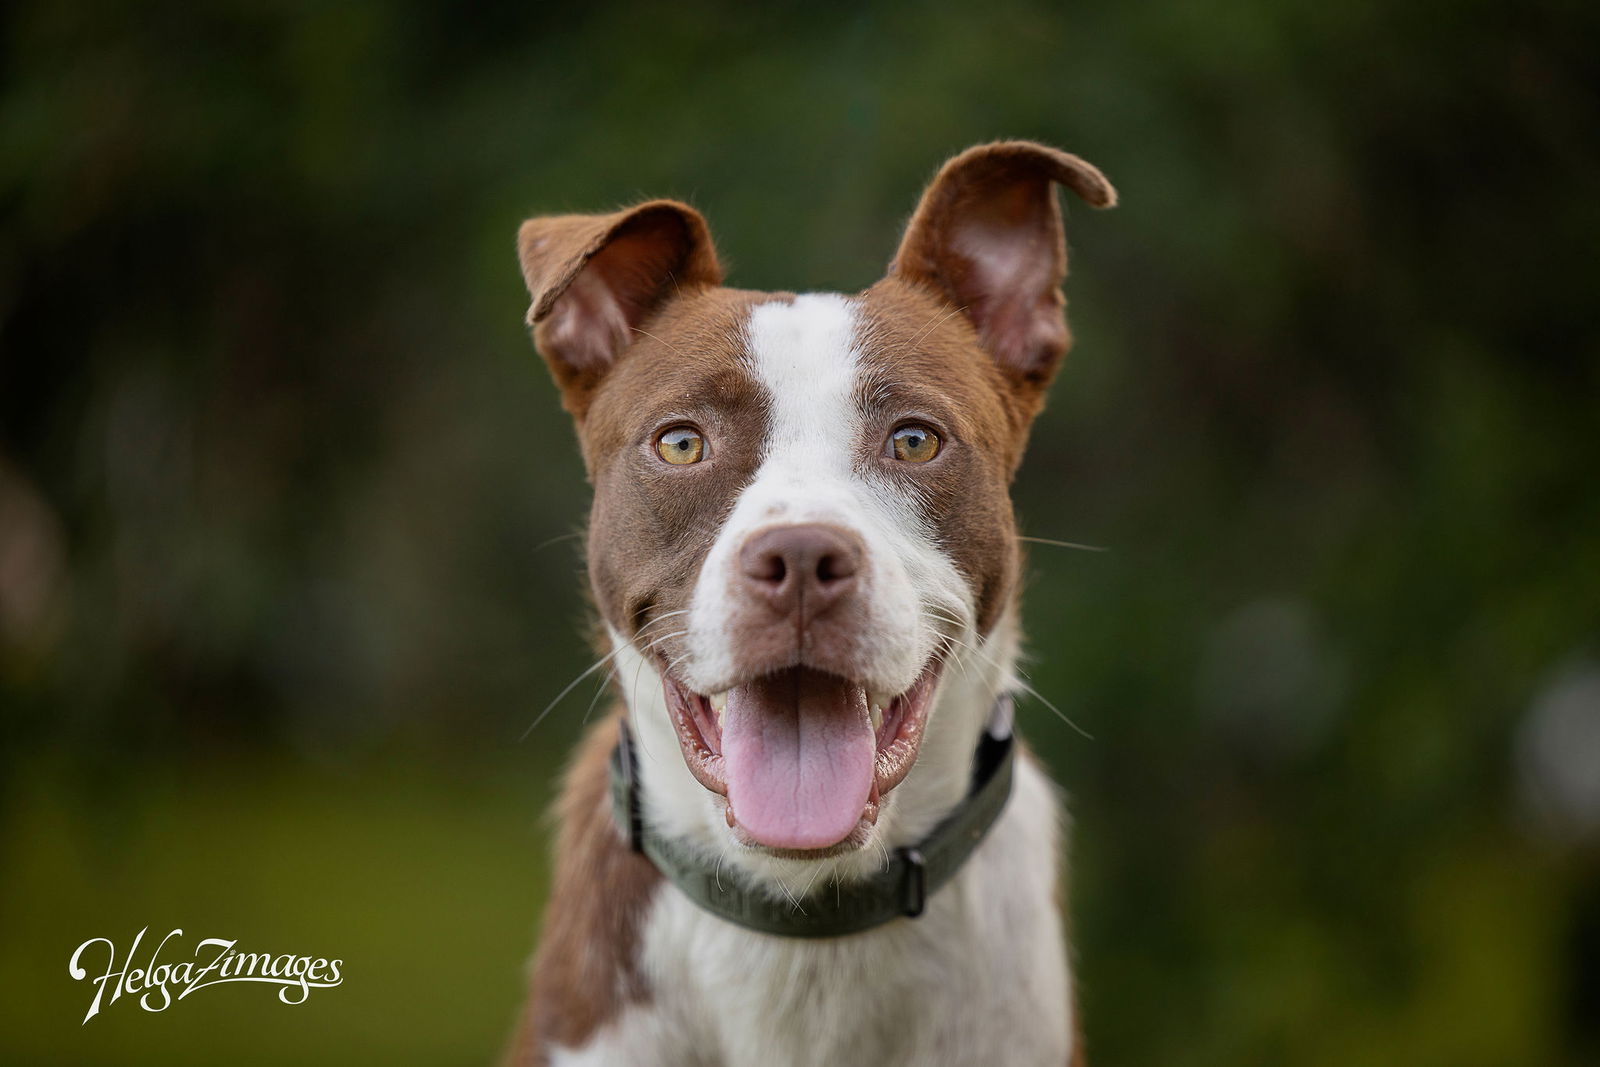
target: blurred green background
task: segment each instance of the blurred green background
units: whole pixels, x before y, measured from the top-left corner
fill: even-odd
[[[485,1063],[513,1021],[546,877],[544,806],[593,692],[582,685],[523,743],[520,732],[590,659],[576,540],[588,499],[570,429],[527,338],[512,235],[523,216],[679,195],[707,213],[737,286],[855,290],[878,278],[922,184],[946,154],[1001,135],[1044,139],[1099,163],[1119,186],[1124,206],[1104,214],[1069,208],[1071,316],[1078,338],[1015,491],[1026,533],[1109,547],[1099,555],[1033,545],[1026,605],[1034,681],[1093,741],[1029,701],[1023,727],[1068,789],[1076,822],[1071,901],[1092,1063],[1495,1066],[1600,1064],[1600,92],[1600,7],[1585,0],[1178,4],[751,4],[91,3],[9,4],[0,43],[0,1063]],[[94,935],[126,945],[143,926],[242,939],[240,948],[343,957],[347,982],[291,1009],[258,985],[221,986],[154,1015],[124,999],[81,1027],[91,990],[66,975],[72,949]]]

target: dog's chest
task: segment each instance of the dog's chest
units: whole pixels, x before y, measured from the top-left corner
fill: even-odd
[[[653,993],[648,1002],[632,1005],[585,1048],[556,1056],[555,1064],[683,1063],[717,1067],[800,1067],[848,1065],[1065,1064],[1070,1054],[1070,992],[1054,895],[1056,853],[1053,804],[1043,777],[1032,764],[1022,764],[1009,810],[960,876],[935,897],[924,917],[845,938],[801,941],[752,933],[715,918],[668,888],[659,893],[641,933],[642,963]]]

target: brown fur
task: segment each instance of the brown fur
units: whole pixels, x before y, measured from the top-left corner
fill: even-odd
[[[554,876],[543,922],[543,934],[533,963],[530,996],[507,1062],[522,1067],[545,1065],[548,1045],[579,1046],[629,1004],[647,1001],[652,993],[637,968],[639,925],[662,876],[646,858],[632,851],[616,827],[610,803],[608,761],[617,738],[620,709],[588,732],[567,772],[557,810],[559,825]]]

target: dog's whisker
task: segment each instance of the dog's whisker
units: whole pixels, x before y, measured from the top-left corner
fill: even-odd
[[[939,646],[938,650],[940,655],[950,659],[950,654],[954,647],[951,635],[940,632],[936,634],[936,640]],[[958,666],[964,666],[958,662]]]
[[[600,696],[604,693],[611,682],[615,680],[616,674],[615,665],[607,671],[606,675],[598,684],[580,722],[586,724],[598,703]]]
[[[953,615],[940,612],[931,607],[924,606],[920,610],[925,617],[951,625],[963,631],[968,627],[964,620]]]
[[[650,338],[663,345],[685,360],[690,359],[681,350],[657,335],[646,330],[636,327],[630,327],[634,332]]]
[[[662,644],[667,641],[686,636],[690,632],[686,629],[682,629],[671,633],[660,635],[647,643],[641,651],[647,654],[655,650]]]
[[[627,715],[631,717],[633,708],[639,707],[637,690],[641,671],[646,661],[641,655],[636,664],[635,673],[630,685]],[[649,750],[646,742],[641,732],[635,728],[633,732],[635,743],[646,757],[653,759],[653,755]]]
[[[1079,725],[1063,712],[1048,698],[1041,693],[1034,687],[1024,682],[1018,681],[1017,686],[1040,701],[1067,725],[1084,738],[1091,741],[1095,740],[1094,736]]]
[[[937,638],[942,639],[966,632],[969,625],[963,620],[950,615],[941,613],[933,609],[924,607],[920,610],[920,614],[925,618],[935,623],[934,630]],[[937,623],[953,628],[949,633]]]
[[[657,616],[647,623],[639,628],[635,635],[637,637],[662,622],[669,619],[689,614],[691,609],[677,609],[679,610],[669,611]]]
[[[913,350],[923,340],[938,329],[952,317],[965,311],[968,308],[964,305],[946,313],[930,326],[927,326],[914,337],[907,347]]]
[[[522,730],[522,737],[518,737],[518,741],[525,741],[538,725],[555,709],[555,705],[560,704],[566,695],[581,685],[582,681],[601,667],[615,658],[628,645],[619,645],[618,648],[614,648],[592,664],[569,683],[559,693],[555,694],[555,699],[544,706],[544,710],[538,714],[526,729]],[[661,641],[671,640],[676,637],[683,637],[689,630],[679,630],[674,633],[665,633],[659,637],[652,640],[645,647],[646,654]],[[589,703],[589,707],[584,714],[582,721],[589,721],[590,712],[594,712],[594,706],[605,689],[606,681],[602,681],[595,691],[595,697]],[[671,611],[661,618],[663,619],[676,614],[686,614],[679,611]],[[608,680],[617,676],[614,670],[608,676]],[[638,674],[636,669],[634,673],[635,683],[636,690]],[[657,623],[662,619],[656,619]],[[655,625],[652,621],[650,625]]]
[[[1087,740],[1094,740],[1093,736],[1069,717],[1055,704],[1025,680],[1027,676],[1018,666],[1013,665],[1011,672],[1012,677],[1011,682],[1018,688],[1037,699],[1053,712],[1062,721]],[[951,638],[955,642],[983,660],[994,669],[1003,670],[1000,665],[984,652],[972,644]]]
[[[535,546],[531,551],[536,553],[550,546],[560,542],[576,539],[581,539],[585,533],[582,529],[564,534],[555,536],[548,539]]]
[[[823,864],[817,864],[817,868],[813,873],[801,893],[802,900],[809,897],[810,892],[816,880],[820,875],[825,865]]]
[[[1016,540],[1024,542],[1097,553],[1102,553],[1110,551],[1109,547],[1091,545],[1049,538],[1021,535],[1017,535]]]
[[[975,645],[949,634],[946,639],[964,652],[970,653],[995,670],[1006,673],[1003,667],[992,658]]]
[[[774,875],[775,879],[784,893],[791,905],[793,911],[796,911],[803,915],[807,914],[801,906],[799,900],[796,898],[786,880],[782,876]]]
[[[963,680],[970,680],[972,676],[971,671],[964,658],[958,653],[954,655],[950,655],[953,646],[947,641],[943,650],[948,660],[953,663],[961,673]]]
[[[963,657],[959,654],[951,655],[952,650],[961,644],[954,634],[946,633],[935,627],[937,640],[941,643],[941,654],[961,671],[963,679],[971,679],[971,673]],[[945,622],[965,630],[965,624],[953,618],[938,613],[930,608],[923,608],[921,612],[923,616],[932,620]]]
[[[526,738],[561,700],[582,682],[586,678],[616,656],[622,649],[618,648],[599,659],[575,678],[549,703],[523,732],[519,738],[519,742]]]
[[[689,630],[685,628],[669,634],[659,634],[646,642],[641,650],[647,654],[659,646],[662,642],[687,635]],[[635,633],[633,640],[638,641],[650,629],[672,618],[687,614],[687,610],[677,612],[672,612],[654,620],[642,627]]]

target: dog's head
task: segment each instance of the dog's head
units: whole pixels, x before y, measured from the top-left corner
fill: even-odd
[[[974,741],[1015,657],[1010,610],[1020,562],[1008,489],[1045,389],[1070,343],[1059,292],[1067,261],[1056,182],[1101,208],[1116,198],[1101,172],[1078,158],[1034,143],[1008,142],[976,147],[947,162],[923,195],[886,277],[857,296],[759,293],[726,289],[705,221],[685,204],[658,200],[610,215],[532,218],[520,228],[519,248],[536,340],[576,421],[594,496],[587,547],[590,575],[643,751],[652,818],[748,865],[859,854],[867,843],[898,844],[924,833],[964,792]]]

